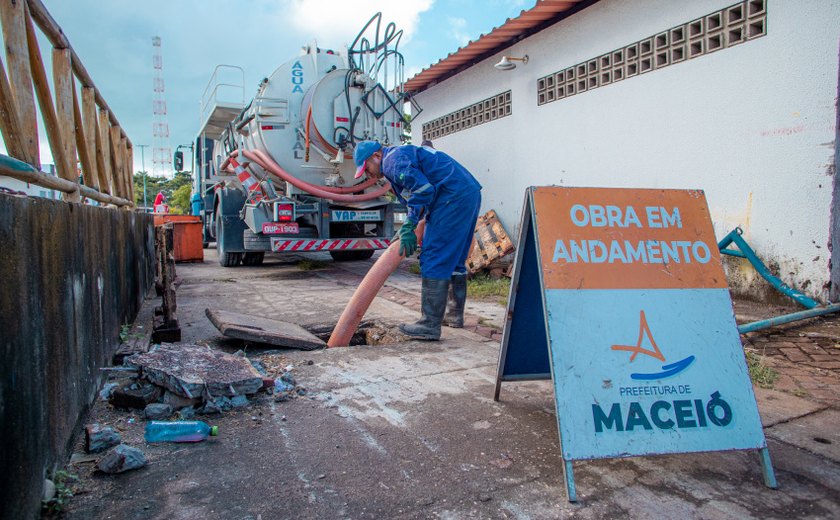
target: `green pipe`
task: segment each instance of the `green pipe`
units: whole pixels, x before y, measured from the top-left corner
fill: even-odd
[[[742,325],[738,327],[739,333],[744,334],[764,329],[783,324],[833,313],[840,311],[840,304],[831,304],[825,307],[819,307],[758,321]]]
[[[800,292],[788,286],[777,277],[773,275],[748,244],[741,236],[743,232],[738,226],[718,243],[719,250],[724,254],[746,258],[753,266],[759,274],[775,288],[801,305],[809,309],[817,308],[819,303]],[[741,250],[739,255],[737,251],[725,249],[733,243]]]

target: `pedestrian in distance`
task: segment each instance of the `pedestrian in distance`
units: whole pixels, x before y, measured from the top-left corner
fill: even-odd
[[[374,141],[358,142],[353,153],[357,179],[366,173],[375,178],[383,177],[389,181],[396,196],[408,209],[406,220],[399,231],[400,253],[409,258],[417,249],[416,227],[421,218],[426,220],[420,266],[422,281],[421,304],[421,318],[417,323],[400,325],[400,330],[414,339],[439,340],[442,324],[457,328],[462,327],[467,288],[465,261],[468,257],[481,202],[481,185],[462,165],[445,153],[428,146],[419,147],[411,145],[385,147]]]

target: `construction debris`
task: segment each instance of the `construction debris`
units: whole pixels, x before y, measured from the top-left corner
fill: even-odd
[[[166,420],[171,416],[174,410],[170,405],[162,403],[154,403],[147,405],[144,411],[144,415],[147,420]]]
[[[120,444],[101,459],[98,464],[98,469],[106,473],[114,474],[136,469],[145,466],[147,462],[144,453],[138,449],[124,444]]]
[[[155,227],[155,246],[157,259],[156,263],[157,269],[155,285],[159,295],[163,297],[162,305],[155,309],[154,328],[152,335],[152,342],[176,342],[181,340],[181,331],[177,318],[177,308],[175,288],[174,229],[172,223],[161,226]]]
[[[122,442],[120,435],[112,427],[103,427],[98,424],[90,424],[85,427],[85,451],[88,453],[99,453],[118,445]]]
[[[115,407],[120,408],[131,408],[143,410],[149,404],[157,401],[163,394],[163,390],[151,384],[133,380],[125,380],[119,385],[113,389],[109,398],[109,403]]]
[[[501,268],[504,275],[509,276],[509,262],[504,262],[503,258],[513,252],[515,248],[510,238],[498,219],[493,209],[478,218],[474,234],[474,238],[470,254],[467,260],[467,266],[469,273],[474,274],[486,269]]]
[[[216,328],[225,336],[242,340],[304,350],[310,350],[327,347],[325,342],[302,327],[298,325],[273,319],[219,310],[206,309],[205,313]]]
[[[186,398],[232,396],[255,393],[263,386],[262,377],[246,358],[228,354],[197,345],[184,345],[162,344],[149,352],[127,358],[126,362],[141,369],[142,376],[158,386]]]

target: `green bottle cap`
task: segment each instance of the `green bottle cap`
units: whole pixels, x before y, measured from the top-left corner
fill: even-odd
[[[212,426],[210,429],[210,436],[217,436],[218,434],[218,426]]]

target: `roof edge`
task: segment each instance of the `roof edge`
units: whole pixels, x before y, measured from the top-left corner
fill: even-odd
[[[464,71],[494,55],[502,49],[509,47],[595,4],[601,0],[573,0],[559,1],[545,0],[537,2],[531,9],[522,11],[518,17],[507,19],[504,24],[494,28],[487,34],[483,34],[436,63],[423,70],[405,82],[402,87],[409,94],[418,94]],[[528,14],[540,13],[549,4],[554,4],[556,10],[550,18],[534,21],[533,25],[522,25]],[[499,42],[485,49],[480,49],[494,38],[494,33]],[[498,33],[516,31],[512,36],[504,36]],[[468,56],[469,51],[482,50],[473,56]],[[564,8],[563,4],[573,4]]]

